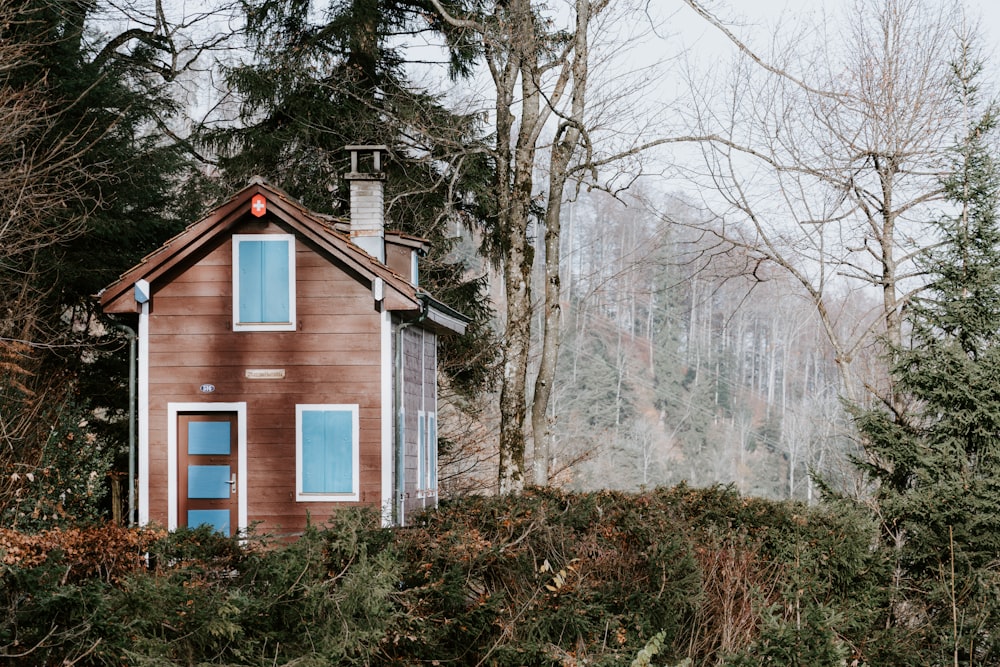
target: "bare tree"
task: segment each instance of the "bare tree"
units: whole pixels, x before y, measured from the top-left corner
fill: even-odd
[[[901,342],[903,309],[909,294],[921,285],[915,259],[930,241],[925,224],[941,194],[940,178],[947,167],[944,153],[953,141],[961,118],[948,87],[949,66],[961,27],[961,13],[953,3],[928,3],[921,0],[859,0],[828,35],[822,25],[811,28],[821,43],[804,51],[800,35],[778,36],[772,58],[762,58],[693,0],[689,4],[725,32],[741,50],[725,94],[711,99],[703,81],[692,79],[691,93],[696,102],[698,133],[709,140],[702,144],[706,181],[722,199],[712,203],[725,239],[784,269],[804,287],[834,348],[846,397],[859,401],[863,384],[893,409],[901,409],[884,370],[876,377],[861,378],[856,370],[856,360],[882,336],[893,345]],[[830,309],[831,293],[842,289],[876,290],[880,301],[873,316],[852,328],[838,321],[836,312]]]
[[[16,83],[15,73],[41,45],[7,38],[0,40],[0,471],[0,510],[5,509],[22,471],[21,464],[30,471],[36,451],[29,446],[45,438],[47,429],[43,415],[62,400],[66,390],[64,378],[39,372],[40,359],[46,350],[60,341],[45,317],[49,289],[40,277],[44,271],[41,256],[47,249],[80,233],[86,212],[98,204],[84,194],[84,187],[101,172],[99,166],[86,164],[84,157],[88,146],[78,140],[54,136],[59,111],[37,91]],[[0,0],[0,24],[10,27],[18,20],[18,3]]]
[[[561,297],[559,262],[562,205],[568,186],[586,179],[594,186],[600,169],[639,154],[658,141],[641,143],[636,127],[627,133],[628,139],[598,152],[597,135],[603,121],[596,108],[609,112],[611,105],[606,99],[596,106],[587,95],[596,66],[624,48],[595,49],[591,41],[595,34],[609,34],[604,22],[622,16],[630,7],[601,0],[570,0],[562,13],[534,0],[474,3],[462,17],[448,12],[438,0],[431,1],[445,21],[457,28],[467,30],[479,40],[493,84],[494,102],[497,223],[490,247],[503,270],[506,304],[503,380],[500,399],[499,486],[502,493],[515,490],[524,482],[529,359],[531,336],[533,246],[528,242],[533,218],[545,224],[545,285],[543,290],[542,349],[534,389],[531,419],[534,439],[533,479],[536,484],[549,483],[549,407],[560,335]],[[548,169],[546,189],[539,189],[535,173]],[[621,99],[625,94],[620,78],[613,98]]]
[[[562,463],[573,450],[588,453],[578,470],[551,482],[582,487],[634,488],[637,484],[668,484],[686,480],[694,484],[737,483],[743,492],[778,498],[788,496],[788,458],[797,457],[793,481],[795,497],[809,496],[813,489],[809,474],[816,473],[840,487],[839,470],[829,469],[847,453],[837,392],[839,382],[830,346],[800,285],[786,272],[772,266],[754,267],[754,255],[742,248],[721,247],[714,234],[692,228],[698,212],[680,201],[636,187],[616,200],[601,191],[584,194],[573,203],[572,232],[564,237],[565,333],[551,408],[558,419],[552,424],[554,456]],[[854,304],[848,295],[829,294],[827,307],[845,321],[856,321],[864,303]],[[808,442],[790,435],[800,422],[809,438]],[[656,201],[660,214],[643,206]]]

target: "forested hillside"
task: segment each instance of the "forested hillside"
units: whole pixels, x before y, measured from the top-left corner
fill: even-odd
[[[867,0],[817,13],[788,10],[778,26],[748,25],[734,3],[565,0],[243,0],[228,2],[0,0],[0,658],[42,665],[348,664],[987,665],[1000,663],[1000,270],[997,102],[990,45],[960,0]],[[135,525],[135,322],[99,313],[97,292],[255,175],[285,189],[336,227],[348,210],[347,145],[385,146],[385,219],[429,251],[420,262],[419,285],[470,317],[465,335],[441,338],[436,425],[421,431],[429,462],[440,452],[440,508],[393,532],[362,511],[319,517],[297,541]],[[391,497],[388,467],[374,497]]]
[[[554,393],[556,451],[568,462],[587,460],[561,473],[564,481],[578,487],[638,488],[686,481],[699,485],[733,482],[743,493],[778,498],[816,499],[810,472],[842,485],[850,467],[846,457],[853,451],[839,401],[839,378],[816,314],[789,277],[738,249],[720,244],[709,223],[698,220],[699,212],[679,198],[654,203],[630,196],[623,203],[595,194],[574,202],[564,258],[565,334],[558,375],[565,380]],[[852,303],[846,293],[832,305],[848,320],[863,319],[872,304]]]

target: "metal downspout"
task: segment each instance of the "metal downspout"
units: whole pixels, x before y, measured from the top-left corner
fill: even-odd
[[[136,525],[135,490],[136,446],[136,392],[137,334],[133,328],[123,324],[115,324],[114,327],[125,332],[129,342],[129,475],[128,498],[128,524],[131,527]]]
[[[396,344],[394,352],[395,371],[393,384],[396,421],[395,436],[395,454],[393,518],[393,524],[397,526],[403,525],[404,461],[404,420],[402,388],[402,347],[403,341],[402,332],[409,324],[403,323],[398,326],[396,332]]]

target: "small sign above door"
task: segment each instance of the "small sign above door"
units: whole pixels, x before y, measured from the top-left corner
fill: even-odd
[[[248,379],[281,379],[285,378],[285,369],[245,369],[245,377]]]

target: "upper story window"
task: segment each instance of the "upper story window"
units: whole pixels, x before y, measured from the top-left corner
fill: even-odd
[[[295,240],[292,234],[237,234],[232,236],[234,277],[233,296],[233,331],[295,331]]]

